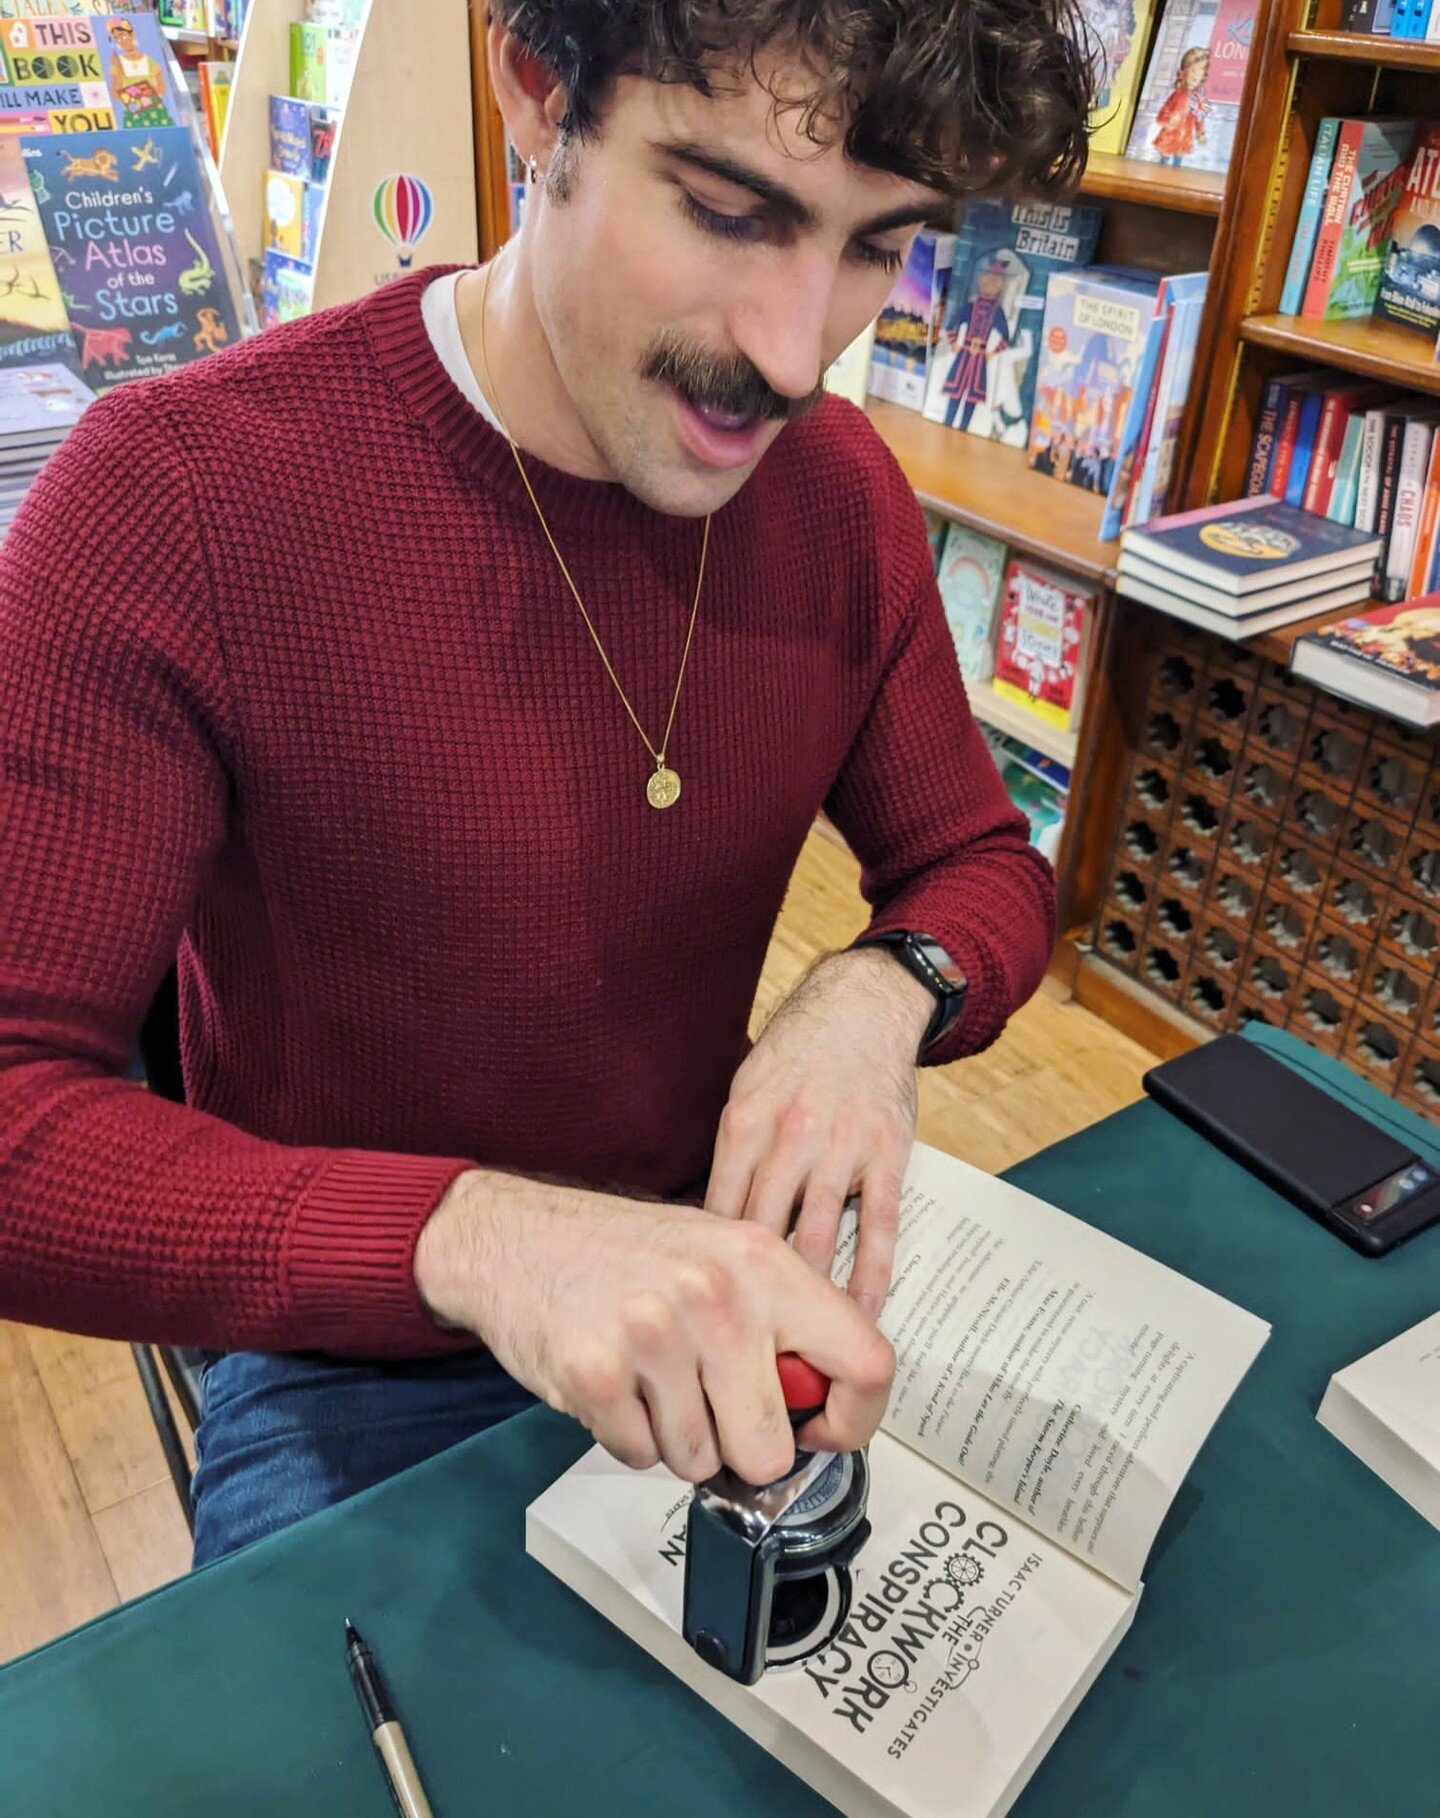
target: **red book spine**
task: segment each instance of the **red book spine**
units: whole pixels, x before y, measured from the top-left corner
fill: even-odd
[[[1324,515],[1329,504],[1348,417],[1347,394],[1333,390],[1325,395],[1302,500],[1302,509]]]
[[[1364,120],[1347,120],[1342,125],[1336,144],[1330,180],[1312,259],[1310,275],[1301,310],[1302,318],[1323,319],[1349,204],[1365,124]]]

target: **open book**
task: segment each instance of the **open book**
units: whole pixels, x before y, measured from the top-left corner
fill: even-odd
[[[1439,1312],[1332,1376],[1317,1414],[1317,1420],[1435,1526],[1440,1529],[1440,1316]]]
[[[1069,1215],[941,1153],[916,1144],[906,1178],[894,1282],[880,1321],[897,1350],[898,1370],[884,1426],[870,1448],[872,1536],[855,1562],[849,1619],[823,1650],[746,1688],[705,1665],[682,1639],[683,1562],[690,1489],[662,1468],[635,1474],[594,1448],[527,1510],[527,1550],[845,1813],[981,1817],[1006,1812],[1132,1621],[1149,1546],[1200,1445],[1269,1333],[1262,1320]],[[852,1225],[842,1240],[836,1279],[847,1274],[856,1236]]]

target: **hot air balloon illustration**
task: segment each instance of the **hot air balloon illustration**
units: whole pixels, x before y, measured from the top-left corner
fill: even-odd
[[[420,179],[410,174],[396,174],[385,179],[376,190],[373,203],[374,218],[381,232],[397,249],[400,267],[405,270],[411,266],[416,248],[431,224],[434,212],[432,190]]]

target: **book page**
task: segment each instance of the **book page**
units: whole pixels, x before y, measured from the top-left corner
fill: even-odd
[[[844,1812],[926,1818],[986,1818],[1006,1811],[1128,1627],[1138,1601],[882,1433],[869,1449],[871,1534],[853,1568],[849,1616],[820,1651],[745,1687],[703,1663],[682,1638],[684,1559],[691,1490],[663,1468],[636,1473],[595,1447],[527,1510],[527,1551]]]
[[[1200,1445],[1269,1334],[1267,1323],[1108,1235],[966,1164],[917,1143],[906,1174],[892,1288],[879,1322],[897,1351],[897,1371],[884,1429],[1125,1587],[1136,1587],[1156,1531]],[[837,1251],[836,1279],[848,1275],[856,1231],[848,1222]]]

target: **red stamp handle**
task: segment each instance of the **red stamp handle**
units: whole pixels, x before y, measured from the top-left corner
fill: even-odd
[[[824,1407],[830,1386],[830,1379],[796,1353],[784,1353],[777,1356],[777,1367],[786,1405],[791,1414],[807,1418],[820,1412]]]

